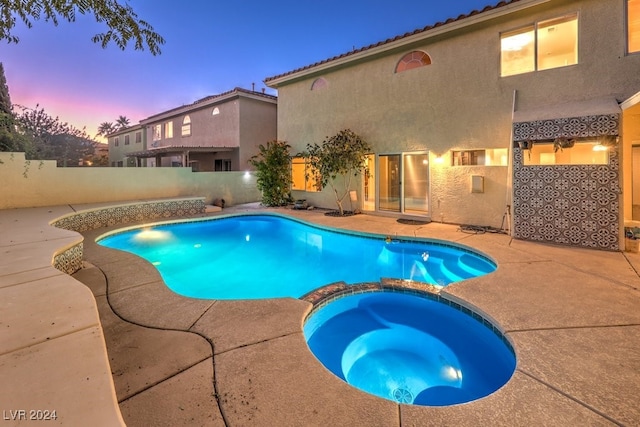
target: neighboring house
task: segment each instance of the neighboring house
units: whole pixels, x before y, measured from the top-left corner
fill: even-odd
[[[138,124],[117,131],[107,135],[109,151],[109,166],[114,167],[127,167],[145,166],[147,165],[143,162],[137,166],[135,159],[127,156],[134,152],[145,150],[147,145],[145,131],[142,125]]]
[[[279,106],[278,139],[289,142],[294,153],[304,151],[308,142],[318,142],[346,127],[360,135],[374,148],[369,158],[369,174],[361,178],[356,208],[381,214],[418,216],[436,221],[503,228],[513,225],[512,234],[517,238],[615,250],[621,249],[624,220],[640,219],[640,167],[640,0],[513,0],[504,2],[264,80],[267,85],[278,90]],[[329,189],[316,193],[314,183],[305,181],[305,159],[293,159],[293,197],[324,207],[336,206]],[[557,146],[573,143],[573,148],[553,149]]]
[[[140,121],[146,130],[149,143],[148,149],[128,155],[139,159],[152,158],[156,166],[178,166],[191,167],[195,171],[235,171],[252,169],[247,161],[258,152],[257,146],[277,138],[277,97],[263,93],[236,88],[222,94],[206,97],[191,104],[160,113]]]

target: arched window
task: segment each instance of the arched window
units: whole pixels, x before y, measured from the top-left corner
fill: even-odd
[[[212,112],[212,115],[216,115],[220,114],[220,111],[218,107],[215,107]]]
[[[181,131],[181,135],[184,137],[185,136],[190,136],[191,134],[191,121],[189,115],[186,115],[183,119]]]
[[[315,80],[314,81],[311,86],[311,90],[319,90],[324,89],[328,86],[328,82],[324,78],[320,77]]]
[[[422,51],[412,51],[401,58],[396,67],[395,72],[397,73],[420,67],[432,64],[431,63],[431,59],[428,54]]]

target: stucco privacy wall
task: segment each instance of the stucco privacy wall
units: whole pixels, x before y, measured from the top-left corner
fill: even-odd
[[[24,153],[0,153],[0,181],[2,185],[0,192],[0,209],[48,206],[70,204],[79,204],[175,197],[204,197],[208,203],[217,198],[224,198],[228,205],[260,201],[261,195],[256,186],[256,175],[251,172],[192,172],[190,168],[58,168],[54,161],[25,161]]]

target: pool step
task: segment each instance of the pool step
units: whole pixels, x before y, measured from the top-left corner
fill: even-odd
[[[436,284],[444,286],[450,283],[460,281],[466,278],[471,277],[458,267],[455,260],[449,259],[445,259],[435,256],[430,256],[427,262],[428,266],[428,270],[433,278]]]

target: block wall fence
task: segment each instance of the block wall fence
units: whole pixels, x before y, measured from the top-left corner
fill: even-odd
[[[228,206],[259,201],[262,195],[257,189],[255,172],[192,172],[190,168],[122,168],[100,167],[75,167],[59,168],[54,161],[25,160],[24,153],[13,153],[1,152],[0,157],[0,209],[24,208],[73,204],[83,204],[132,201],[179,197],[204,197],[207,204],[218,198],[223,198]]]

